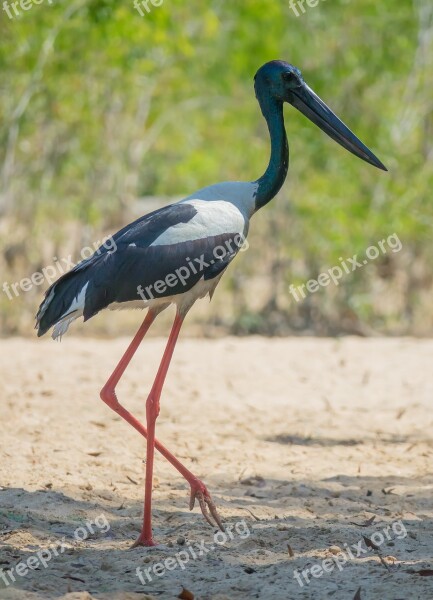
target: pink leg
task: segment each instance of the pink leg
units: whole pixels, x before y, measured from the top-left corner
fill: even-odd
[[[158,313],[149,311],[146,316],[142,324],[127,350],[100,393],[101,398],[107,405],[124,419],[146,438],[148,437],[148,433],[145,427],[128,411],[119,403],[116,394],[115,389],[119,381],[148,330]],[[178,470],[191,486],[190,509],[194,509],[195,499],[197,498],[199,502],[201,510],[205,518],[211,526],[214,526],[209,514],[209,510],[218,526],[223,530],[224,529],[215,506],[205,485],[156,439],[154,439],[154,447]],[[164,360],[164,357],[152,390],[154,392],[155,388]],[[174,349],[174,343],[171,351],[170,358]],[[161,382],[161,388],[165,378],[165,375]],[[183,321],[180,319],[179,329]],[[165,372],[168,368],[169,360]],[[179,332],[177,331],[176,340]],[[170,340],[173,335],[173,331],[170,338]]]
[[[146,406],[147,440],[146,469],[145,495],[143,529],[135,545],[151,546],[155,545],[152,534],[151,517],[152,492],[153,482],[153,471],[155,440],[155,430],[156,420],[160,411],[160,396],[173,353],[183,321],[183,318],[177,312],[172,328],[155,380],[147,400]]]

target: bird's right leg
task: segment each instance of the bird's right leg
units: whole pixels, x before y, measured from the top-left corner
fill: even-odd
[[[149,310],[143,322],[135,336],[107,382],[102,389],[100,393],[101,399],[113,410],[137,430],[142,435],[147,439],[148,435],[146,427],[139,421],[126,409],[119,403],[115,389],[136,351],[159,312]],[[203,516],[210,525],[214,526],[210,514],[223,532],[224,529],[215,505],[204,483],[200,480],[190,471],[170,452],[155,438],[155,447],[179,472],[188,482],[191,487],[190,510],[194,509],[195,499],[198,499]]]

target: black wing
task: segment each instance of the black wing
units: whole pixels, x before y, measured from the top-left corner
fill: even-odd
[[[144,247],[119,244],[114,252],[105,255],[91,270],[91,277],[87,291],[83,318],[86,320],[110,304],[139,300],[149,300],[171,296],[187,292],[202,278],[206,280],[216,277],[225,269],[239,250],[241,236],[235,232],[172,244]]]

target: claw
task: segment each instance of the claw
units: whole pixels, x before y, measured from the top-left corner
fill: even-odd
[[[195,504],[195,500],[197,497],[200,507],[201,511],[205,519],[211,527],[215,527],[215,524],[224,532],[225,530],[215,505],[206,489],[203,491],[197,489],[191,488],[190,505],[190,511],[194,508]],[[212,520],[211,515],[216,522],[215,523]]]
[[[199,501],[200,508],[205,519],[210,525],[212,527],[214,527],[214,524],[210,517],[209,513],[204,496],[203,496],[202,492],[197,492],[198,501]]]
[[[191,487],[190,501],[189,506],[190,511],[192,511],[194,509],[196,497],[197,491],[195,490]]]

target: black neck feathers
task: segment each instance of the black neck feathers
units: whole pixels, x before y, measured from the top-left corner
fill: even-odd
[[[270,95],[267,90],[262,93],[257,89],[257,98],[259,102],[263,116],[266,120],[268,126],[271,142],[271,154],[268,166],[265,172],[256,182],[258,186],[256,197],[256,210],[258,210],[268,203],[278,192],[281,188],[285,180],[287,174],[289,161],[289,149],[284,124],[283,109],[283,105],[282,101]]]

